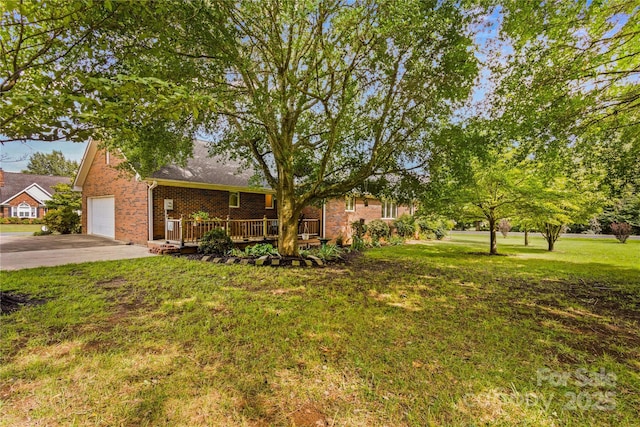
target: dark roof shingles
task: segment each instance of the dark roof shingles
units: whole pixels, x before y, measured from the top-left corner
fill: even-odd
[[[250,168],[244,167],[238,162],[214,156],[210,156],[206,142],[197,140],[194,144],[193,157],[189,159],[185,167],[174,165],[165,166],[158,171],[152,174],[151,178],[163,179],[228,186],[247,187],[252,187],[250,180],[256,173]]]
[[[51,194],[55,192],[52,187],[60,183],[71,183],[71,178],[67,177],[29,174],[10,172],[4,172],[4,185],[0,189],[0,202],[3,202],[16,195],[35,183]]]

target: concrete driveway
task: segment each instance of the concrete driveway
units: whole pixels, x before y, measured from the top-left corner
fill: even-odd
[[[8,235],[0,234],[0,270],[4,271],[47,266],[54,266],[75,263],[110,260],[128,259],[152,256],[146,247],[125,244],[110,239],[86,235],[58,235],[38,236]]]

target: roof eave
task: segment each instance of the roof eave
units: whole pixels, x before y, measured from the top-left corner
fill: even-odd
[[[236,192],[254,193],[261,194],[275,194],[274,190],[268,188],[240,186],[217,184],[177,180],[157,178],[149,178],[144,181],[149,183],[156,182],[161,186],[180,187],[202,189]]]
[[[81,191],[89,172],[91,166],[98,150],[98,142],[91,138],[90,138],[82,158],[82,160],[75,179],[73,183],[73,191]]]
[[[37,183],[33,183],[23,189],[1,203],[3,205],[7,204],[12,200],[21,194],[24,193],[28,194],[28,195],[42,205],[44,205],[44,200],[42,200],[36,197],[28,191],[31,188],[35,186],[37,187],[43,192],[51,198],[52,197],[51,193],[50,193]]]

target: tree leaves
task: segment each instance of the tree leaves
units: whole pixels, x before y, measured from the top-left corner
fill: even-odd
[[[66,159],[61,151],[54,150],[52,153],[43,153],[37,152],[30,156],[26,170],[23,170],[22,173],[57,176],[66,176],[70,177],[74,176],[78,169],[78,162]]]

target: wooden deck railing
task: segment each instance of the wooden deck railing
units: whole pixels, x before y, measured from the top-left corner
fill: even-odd
[[[165,222],[165,240],[182,245],[186,243],[196,243],[208,232],[216,228],[220,228],[226,231],[232,240],[239,240],[273,239],[278,237],[278,219],[269,219],[265,217],[261,219],[234,220],[230,219],[222,220],[204,220],[198,221],[191,219],[177,218],[167,218]],[[299,222],[298,233],[303,239],[318,236],[320,231],[320,219],[305,219]]]

